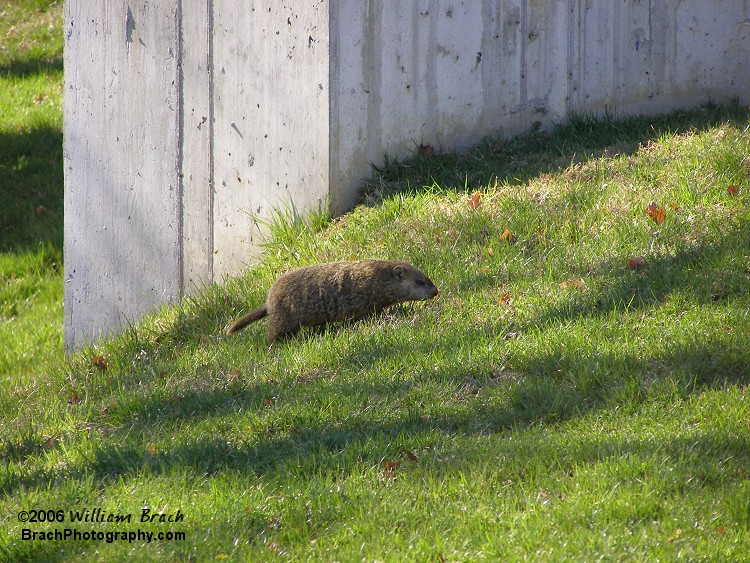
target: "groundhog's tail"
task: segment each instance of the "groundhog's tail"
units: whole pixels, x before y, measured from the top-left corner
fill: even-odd
[[[237,319],[226,331],[227,334],[232,334],[239,331],[249,324],[258,320],[266,316],[268,312],[265,303],[264,305]]]

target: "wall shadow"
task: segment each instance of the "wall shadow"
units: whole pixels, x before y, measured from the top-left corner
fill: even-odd
[[[473,405],[456,415],[448,411],[435,414],[406,409],[393,420],[341,419],[334,426],[314,418],[293,431],[273,428],[233,441],[219,433],[149,450],[128,443],[124,436],[156,434],[167,420],[180,424],[207,421],[243,411],[258,412],[292,402],[325,401],[325,397],[362,396],[391,401],[403,396],[405,388],[401,381],[355,382],[331,378],[312,392],[303,375],[282,381],[235,382],[200,390],[187,389],[176,403],[166,403],[160,395],[138,397],[127,427],[92,447],[91,456],[59,469],[34,469],[28,474],[3,480],[0,490],[10,495],[22,487],[39,487],[69,479],[95,479],[104,484],[148,472],[156,475],[184,471],[208,475],[228,470],[254,478],[288,468],[303,476],[341,470],[336,454],[353,447],[363,464],[378,466],[384,455],[399,457],[398,443],[406,436],[491,434],[567,421],[608,408],[626,381],[595,372],[585,381],[571,382],[559,373],[560,355],[550,350],[537,353],[526,365],[523,373],[504,373],[491,363],[467,365],[449,360],[436,371],[418,370],[410,374],[410,384],[440,382]],[[564,305],[549,305],[535,319],[512,329],[521,332],[580,318],[594,318],[622,310],[623,303],[636,310],[660,304],[677,290],[704,304],[746,297],[749,272],[735,271],[718,285],[710,275],[725,258],[750,244],[750,225],[741,225],[718,238],[648,263],[644,273],[607,259],[592,268],[589,276],[607,278],[601,291],[589,294]],[[599,361],[604,366],[628,365],[628,371],[658,378],[683,370],[691,394],[750,382],[750,359],[747,354],[715,338],[647,356],[583,354],[574,360],[583,364]],[[705,429],[697,438],[676,436],[665,441],[615,440],[599,434],[578,442],[568,456],[577,463],[597,463],[612,457],[660,455],[677,463],[687,464],[711,486],[712,475],[705,460],[730,458],[750,463],[749,438],[720,430]],[[248,306],[240,298],[228,296],[220,288],[187,307],[165,333],[152,335],[156,346],[174,344],[174,353],[200,344],[208,336],[215,336],[235,313]],[[449,335],[421,345],[377,339],[358,339],[329,362],[364,368],[380,360],[426,355],[437,349],[449,351],[465,340],[484,340],[507,329],[504,325],[473,327],[469,334]],[[60,132],[40,131],[27,138],[19,135],[0,138],[0,166],[17,165],[21,156],[31,161],[36,144],[50,146],[61,142]],[[715,115],[698,112],[686,123],[681,119],[683,130],[705,129],[728,120],[747,123],[748,112],[730,109]],[[673,129],[670,118],[657,118],[651,132],[627,133],[618,148],[634,152],[643,143]],[[476,182],[488,183],[508,157],[488,139],[478,155],[494,161],[491,167],[474,169]],[[569,131],[546,136],[539,132],[518,143],[537,143],[540,152],[562,148],[565,159],[579,154],[579,148],[564,149]],[[37,439],[32,437],[17,448],[7,447],[1,458],[29,457],[39,450]],[[427,171],[424,178],[461,187],[459,165],[455,170]],[[507,386],[507,399],[501,409],[483,398],[497,385]],[[592,154],[612,153],[613,148],[587,138],[574,146],[587,146]],[[535,453],[541,458],[555,458],[559,446],[551,441]],[[28,192],[28,178],[15,183],[19,199]],[[62,223],[62,168],[60,164],[58,193],[61,231]],[[495,283],[489,275],[467,290],[480,289]],[[524,179],[508,171],[504,179],[520,183]],[[27,148],[9,152],[1,146],[17,144]],[[18,229],[33,234],[34,228],[18,223]],[[549,170],[527,170],[528,178]],[[647,379],[635,382],[647,393]],[[372,448],[372,444],[386,444],[386,449]],[[303,338],[318,338],[313,330]]]
[[[0,64],[0,76],[11,76],[17,78],[23,78],[35,75],[43,75],[54,74],[63,72],[64,65],[62,56],[46,59],[33,58],[23,59],[25,58],[15,59],[11,63],[4,64]]]
[[[523,185],[542,174],[558,172],[567,168],[573,163],[609,156],[634,154],[641,147],[667,134],[680,134],[692,131],[701,132],[725,123],[745,128],[750,117],[748,108],[737,105],[728,105],[676,111],[670,114],[650,117],[602,118],[587,116],[572,116],[569,123],[556,126],[550,131],[533,128],[528,133],[508,139],[492,136],[486,138],[466,153],[441,153],[439,147],[435,147],[435,154],[441,154],[439,159],[427,156],[416,146],[411,158],[396,160],[387,158],[384,167],[373,167],[373,174],[363,188],[360,203],[373,206],[389,196],[428,189],[435,184],[446,190],[473,191],[494,183],[513,185]]]
[[[0,252],[38,251],[40,244],[48,244],[61,254],[63,243],[63,207],[64,195],[62,148],[62,132],[52,127],[39,127],[26,132],[12,133],[0,133],[0,175],[3,181],[2,188],[3,201],[0,205]]]

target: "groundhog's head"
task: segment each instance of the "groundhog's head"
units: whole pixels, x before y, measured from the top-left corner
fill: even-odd
[[[431,299],[439,295],[439,291],[430,279],[430,278],[409,264],[404,263],[394,266],[392,270],[393,274],[398,281],[400,289],[402,290],[402,299],[405,301],[415,301]]]

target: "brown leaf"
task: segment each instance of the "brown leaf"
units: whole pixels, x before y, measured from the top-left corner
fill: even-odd
[[[639,269],[645,266],[645,260],[641,257],[637,257],[630,259],[628,262],[628,267],[632,270]]]
[[[474,192],[469,198],[467,203],[469,207],[473,210],[475,210],[481,205],[483,196],[481,192]]]
[[[585,282],[580,278],[578,279],[570,279],[562,282],[560,285],[563,288],[568,288],[585,289]]]
[[[679,538],[681,535],[683,531],[681,528],[677,528],[673,534],[668,538],[667,537],[667,542],[672,542]]]
[[[732,196],[737,196],[739,193],[739,186],[737,185],[728,185],[727,188],[727,192]]]
[[[516,240],[516,235],[514,235],[507,227],[500,236],[500,239],[505,242],[512,242]]]
[[[81,399],[76,390],[71,388],[71,396],[68,401],[68,405],[73,405],[77,404],[81,402]]]
[[[494,252],[492,248],[491,247],[487,247],[486,250],[487,255],[491,257],[494,256]]]
[[[398,469],[402,462],[396,461],[385,461],[384,464],[385,473],[385,477],[389,479],[393,477],[393,474],[396,469]]]
[[[104,371],[108,368],[104,355],[97,355],[91,359],[91,364],[101,370]]]
[[[417,456],[412,452],[406,449],[402,449],[401,452],[409,461],[413,462],[417,462],[418,460]]]
[[[420,144],[419,147],[419,152],[422,157],[428,158],[434,155],[434,150],[432,146],[428,144]]]
[[[673,202],[669,202],[670,207],[672,207],[676,212],[680,212],[681,211],[681,207],[677,204]]]
[[[156,444],[153,442],[147,445],[145,449],[146,452],[153,455],[157,452],[157,448]]]
[[[500,295],[497,301],[499,305],[509,305],[511,301],[511,295],[509,292],[505,291],[500,294]]]
[[[661,223],[665,220],[666,216],[664,207],[658,206],[655,202],[651,202],[644,212],[652,218],[657,225]]]

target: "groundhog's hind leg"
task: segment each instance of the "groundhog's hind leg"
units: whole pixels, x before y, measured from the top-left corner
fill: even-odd
[[[279,317],[279,316],[270,315],[270,319],[268,325],[268,341],[272,343],[279,338],[292,335],[298,331],[300,327],[299,322],[291,322],[283,316]]]

